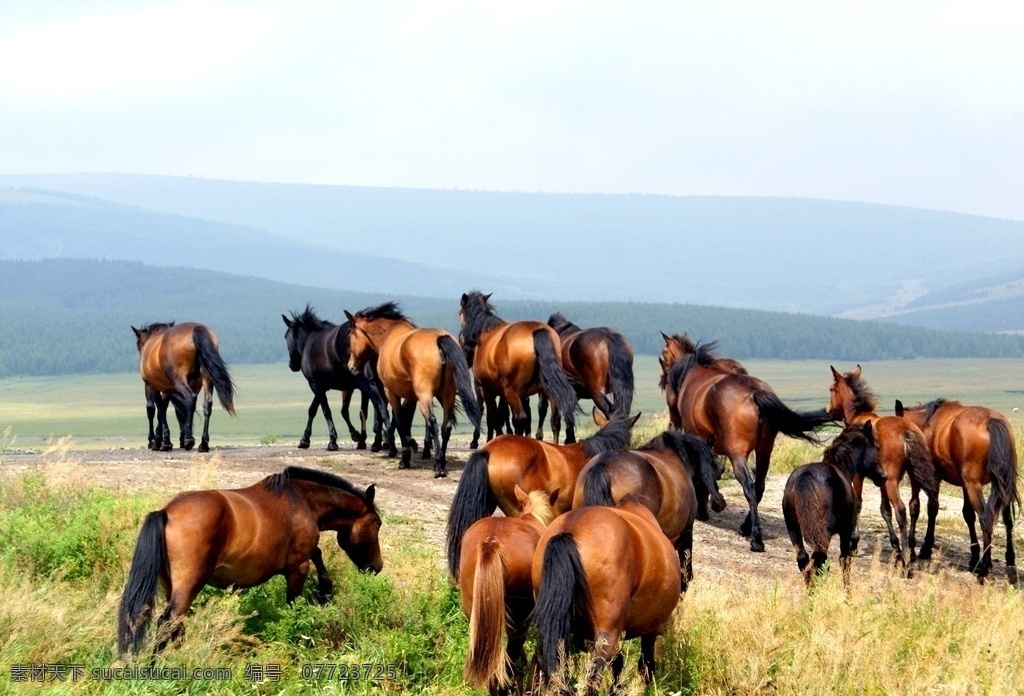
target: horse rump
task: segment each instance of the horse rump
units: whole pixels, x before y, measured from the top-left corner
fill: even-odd
[[[530,619],[536,625],[538,634],[536,656],[540,668],[548,679],[555,675],[562,657],[573,650],[581,650],[585,640],[592,636],[590,592],[577,544],[571,534],[565,532],[552,536],[544,550],[541,575],[542,581]]]

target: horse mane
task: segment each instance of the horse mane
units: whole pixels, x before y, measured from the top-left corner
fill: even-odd
[[[341,490],[354,496],[361,500],[373,514],[377,514],[377,509],[373,501],[367,501],[364,491],[360,490],[346,480],[334,474],[318,470],[295,466],[286,467],[282,472],[267,477],[263,482],[264,487],[271,492],[279,495],[289,488],[294,481],[305,481]]]
[[[697,347],[697,345],[685,332],[681,334],[675,334],[669,337],[669,339],[675,342],[682,348],[685,353],[690,354],[694,353]]]
[[[559,312],[552,313],[547,322],[548,325],[558,333],[568,329],[573,329],[580,330],[580,327],[576,325]]]
[[[139,333],[153,332],[162,329],[169,329],[175,325],[175,321],[168,322],[154,322],[141,326],[138,330]]]
[[[822,462],[833,466],[845,472],[852,478],[857,468],[857,451],[855,443],[862,442],[864,446],[868,446],[865,433],[866,425],[862,424],[848,425],[836,436],[831,444],[827,447],[822,456]],[[878,480],[873,481],[878,484]]]
[[[628,415],[617,411],[608,422],[593,435],[577,442],[588,459],[604,452],[620,449],[626,446],[629,442],[632,423]]]
[[[545,489],[542,488],[531,491],[528,495],[530,507],[530,515],[540,522],[545,528],[553,521],[557,514],[550,501],[550,493]]]
[[[843,376],[843,378],[853,394],[853,413],[859,413],[872,412],[876,410],[877,406],[877,397],[867,384],[861,375],[851,372]]]
[[[494,309],[482,292],[478,291],[472,291],[463,295],[461,305],[465,325],[460,333],[464,348],[475,348],[479,341],[480,333],[501,325],[504,321],[494,313]]]
[[[717,358],[712,351],[717,348],[717,340],[706,344],[696,345],[692,353],[684,359],[680,359],[671,365],[667,373],[663,374],[660,383],[663,389],[666,384],[670,384],[674,390],[678,391],[688,372],[696,366],[715,367],[717,362]]]
[[[944,398],[940,398],[927,403],[921,407],[925,410],[925,425],[927,425],[937,410],[947,403],[947,399]]]
[[[377,306],[365,308],[355,313],[355,317],[369,320],[386,319],[391,320],[404,321],[414,326],[416,325],[402,313],[398,304],[394,301],[390,301]]]
[[[308,302],[305,308],[302,312],[291,312],[293,322],[297,323],[303,328],[310,332],[322,330],[327,327],[334,327],[332,323],[321,319],[317,314],[315,308]]]

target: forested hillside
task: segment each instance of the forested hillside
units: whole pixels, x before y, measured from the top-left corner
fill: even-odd
[[[421,326],[441,326],[456,334],[459,296],[433,298],[344,292],[191,269],[158,267],[123,261],[47,260],[24,262],[0,260],[0,376],[130,371],[138,365],[131,327],[155,321],[199,321],[209,324],[220,336],[223,354],[229,363],[283,362],[286,358],[281,317],[312,302],[324,318],[341,322],[344,309],[355,310],[389,300],[399,300],[405,312]],[[721,353],[739,358],[828,359],[844,361],[923,357],[1015,357],[1024,355],[1024,339],[1015,336],[942,332],[876,323],[705,306],[644,303],[516,302],[494,294],[492,301],[500,317],[510,321],[527,318],[545,320],[557,310],[581,326],[609,325],[623,331],[638,353],[657,354],[662,346],[661,333],[687,332],[700,341],[718,340]]]

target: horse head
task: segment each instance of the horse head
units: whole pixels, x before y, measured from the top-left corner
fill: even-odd
[[[375,484],[370,484],[362,495],[366,510],[348,526],[338,529],[337,534],[338,543],[361,572],[379,573],[384,566],[379,543],[379,531],[383,522],[373,502],[375,495]]]
[[[131,327],[137,339],[137,350],[141,353],[142,348],[148,340],[157,334],[161,333],[174,326],[175,321],[164,323],[152,323],[142,326],[141,328]]]

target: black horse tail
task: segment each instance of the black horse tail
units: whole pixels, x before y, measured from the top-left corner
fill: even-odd
[[[760,390],[753,393],[753,399],[759,410],[761,418],[765,420],[778,431],[789,436],[798,438],[818,444],[818,440],[812,432],[818,428],[835,420],[823,409],[809,412],[797,412],[785,405],[777,395],[772,392],[764,390]]]
[[[691,476],[698,501],[710,499],[712,509],[716,512],[722,512],[726,507],[726,502],[719,489],[718,482],[721,472],[719,460],[705,441],[693,435],[683,433],[676,431],[666,431],[665,435],[672,443],[678,456],[689,464],[692,472]]]
[[[445,334],[438,338],[437,343],[444,360],[453,368],[457,393],[468,417],[474,428],[480,428],[482,411],[479,401],[477,400],[472,376],[467,362],[465,353],[452,336]]]
[[[926,442],[923,433],[917,428],[907,430],[904,434],[904,441],[905,459],[909,474],[912,480],[917,483],[930,499],[937,496],[939,489],[939,480]]]
[[[583,505],[597,505],[614,507],[616,503],[613,498],[611,489],[612,483],[607,461],[603,458],[595,460],[588,470],[583,485]]]
[[[236,415],[233,403],[235,385],[231,379],[226,365],[221,357],[210,332],[205,326],[197,326],[193,332],[193,338],[197,353],[199,362],[209,375],[222,407],[232,415]]]
[[[627,414],[631,411],[634,389],[633,356],[630,346],[623,335],[616,333],[610,333],[607,337],[609,356],[609,370],[608,379],[612,394],[614,410]]]
[[[139,534],[118,615],[118,642],[119,654],[138,651],[145,636],[146,630],[152,617],[153,603],[160,575],[166,565],[165,530],[167,516],[165,510],[150,512],[145,519]]]
[[[578,400],[575,390],[570,382],[551,338],[552,329],[547,328],[534,331],[533,338],[541,382],[544,392],[555,404],[568,427],[575,427],[575,412],[578,407]]]
[[[449,570],[453,578],[458,578],[463,535],[473,523],[492,514],[498,504],[490,490],[488,474],[489,451],[485,450],[473,452],[464,468],[450,507],[446,528],[446,545]]]
[[[988,470],[991,478],[992,488],[984,514],[990,525],[994,523],[998,510],[1004,507],[1009,508],[1011,516],[1015,514],[1015,509],[1021,502],[1017,484],[1018,477],[1016,452],[1012,434],[1004,420],[991,417],[988,421],[988,429],[990,440],[989,449]]]
[[[535,623],[538,633],[536,655],[540,668],[549,679],[556,673],[560,660],[560,648],[566,654],[575,649],[580,649],[584,640],[593,634],[590,592],[575,539],[569,533],[560,533],[550,539],[545,549],[542,564],[542,581],[530,619]]]

